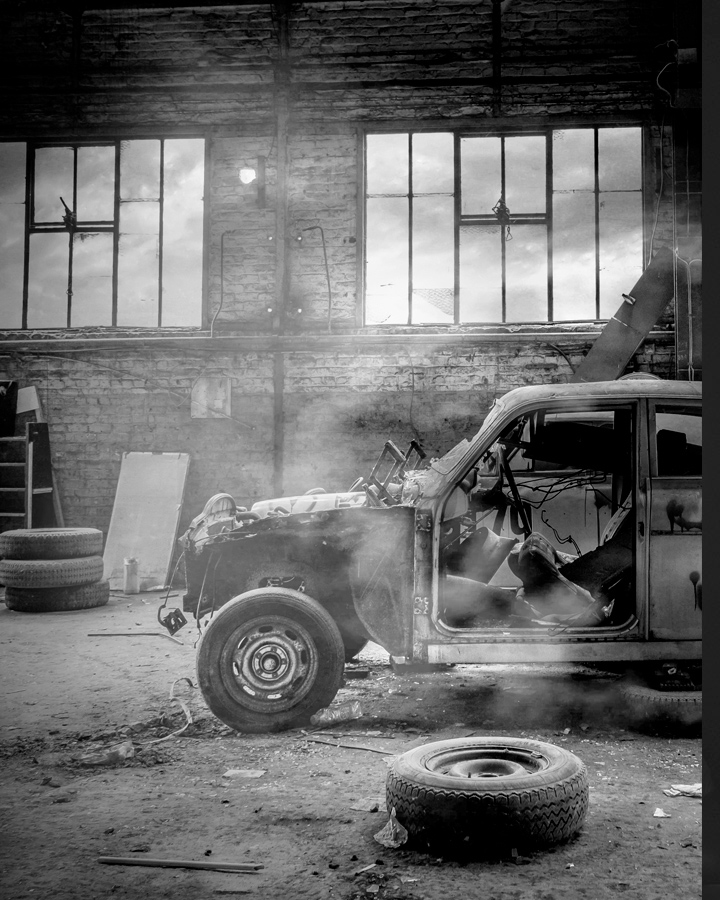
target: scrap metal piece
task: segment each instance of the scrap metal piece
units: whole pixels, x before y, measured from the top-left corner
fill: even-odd
[[[623,294],[623,304],[609,321],[571,377],[569,382],[590,382],[614,380],[622,374],[626,366],[674,296],[673,252],[667,248],[661,248],[655,255],[639,280],[628,294]]]
[[[97,861],[104,864],[115,865],[137,865],[142,866],[205,869],[229,872],[255,873],[260,869],[264,868],[264,864],[254,863],[225,863],[205,861],[159,859],[155,858],[125,857],[110,857],[100,856]]]

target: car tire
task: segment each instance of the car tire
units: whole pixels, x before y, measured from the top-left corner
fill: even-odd
[[[6,588],[5,603],[8,609],[20,612],[46,612],[65,611],[94,608],[106,605],[109,599],[109,582],[104,580],[84,585],[65,587],[56,587],[32,589],[13,587]]]
[[[66,559],[100,555],[103,547],[103,534],[100,530],[92,528],[54,528],[50,529],[19,529],[7,531],[0,535],[0,559],[29,560]]]
[[[397,758],[387,776],[386,789],[387,808],[407,830],[414,844],[441,852],[474,855],[510,848],[546,846],[568,840],[582,827],[588,811],[589,787],[586,767],[579,758],[564,748],[534,740],[499,737],[473,737],[434,742],[415,748]]]
[[[628,723],[632,728],[642,732],[666,732],[683,731],[699,729],[702,724],[702,690],[674,691],[661,691],[645,685],[628,683],[621,685],[620,691],[624,710]]]
[[[36,589],[72,586],[88,584],[100,580],[103,574],[103,559],[98,555],[79,558],[46,560],[17,560],[5,559],[0,562],[0,583],[8,587]]]
[[[341,686],[344,667],[344,647],[337,625],[327,611],[316,601],[303,593],[285,588],[269,587],[252,590],[232,599],[216,613],[202,635],[197,654],[197,678],[206,703],[215,716],[230,727],[240,732],[263,733],[279,731],[307,724],[311,715],[330,704]]]

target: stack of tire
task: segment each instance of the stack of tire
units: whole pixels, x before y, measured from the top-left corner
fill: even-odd
[[[109,601],[109,582],[103,579],[102,532],[93,528],[12,529],[0,534],[0,584],[5,585],[5,604],[9,609],[24,612],[42,612],[75,610],[103,606]]]

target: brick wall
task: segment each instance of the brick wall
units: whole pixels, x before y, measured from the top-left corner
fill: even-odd
[[[71,6],[30,1],[0,8],[4,101],[0,108],[0,139],[85,138],[119,134],[203,134],[209,143],[207,296],[204,326],[198,331],[104,331],[100,329],[0,334],[0,377],[38,386],[46,410],[61,498],[69,525],[108,526],[123,451],[182,451],[191,454],[183,527],[213,493],[229,490],[243,506],[277,491],[344,488],[370,468],[388,437],[402,445],[417,437],[431,456],[475,432],[493,399],[518,385],[566,380],[602,326],[524,328],[362,328],[357,317],[359,276],[358,157],[361,129],[369,124],[446,127],[510,119],[565,117],[591,122],[632,114],[647,123],[648,196],[657,190],[656,147],[665,176],[659,206],[650,205],[646,227],[654,232],[654,247],[673,245],[672,118],[658,103],[652,49],[672,36],[664,6],[637,0],[548,0],[510,3],[502,19],[501,89],[493,79],[492,3],[472,0],[293,3],[289,9],[287,59],[282,51],[283,24],[266,4],[190,8],[89,10],[73,16]],[[200,376],[229,376],[232,387],[232,418],[192,419],[189,393]],[[675,369],[671,307],[657,332],[645,343],[630,366],[671,378]],[[258,205],[256,188],[241,186],[236,173],[266,157],[266,203]],[[287,143],[278,146],[279,109],[287,110]],[[278,299],[285,303],[284,335],[277,335]],[[288,288],[283,296],[276,272],[283,257]],[[288,224],[280,247],[277,230],[281,210]],[[287,157],[286,171],[278,172],[281,148]],[[286,195],[277,192],[281,173],[286,176]],[[281,472],[273,454],[282,450]],[[324,249],[331,278],[328,293]]]

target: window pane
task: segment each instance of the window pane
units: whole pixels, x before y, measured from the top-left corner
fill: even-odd
[[[630,292],[642,273],[642,202],[640,192],[601,194],[600,208],[600,318],[608,318],[616,312],[622,301],[622,293]]]
[[[700,476],[702,472],[702,417],[700,411],[685,410],[681,408],[663,407],[656,410],[656,442],[658,475],[662,477],[683,476]]]
[[[553,170],[553,189],[557,191],[580,190],[594,190],[594,129],[569,129],[562,131],[554,131],[552,136]]]
[[[415,134],[412,139],[413,179],[413,194],[426,193],[454,193],[453,135],[448,133]]]
[[[143,140],[141,141],[123,141],[120,150],[120,196],[121,200],[159,199],[160,191],[160,142],[155,140]]]
[[[2,287],[2,301],[0,305],[0,328],[18,328],[22,326],[22,301],[24,254],[26,148],[24,143],[0,143],[0,283]]]
[[[544,226],[516,226],[512,227],[512,240],[506,242],[506,321],[547,321],[547,234]]]
[[[57,327],[67,327],[67,305],[69,242],[68,233],[51,233],[49,234],[31,234],[30,241],[28,302],[28,328]]]
[[[121,204],[118,270],[118,306],[117,325],[158,326],[159,203],[130,202]]]
[[[500,159],[501,143],[500,138],[461,138],[461,171],[462,215],[471,215],[490,214],[501,194],[501,174]]]
[[[379,194],[408,194],[409,153],[409,139],[407,134],[389,134],[387,135],[367,135],[367,191],[368,195]]]
[[[595,295],[595,239],[594,194],[586,192],[569,192],[562,193],[554,192],[553,199],[553,318],[560,321],[574,319],[594,320],[596,316]]]
[[[415,197],[413,205],[413,279],[412,324],[454,322],[454,264],[453,197]]]
[[[115,149],[111,146],[96,146],[94,147],[79,147],[77,153],[77,212],[78,222],[111,222],[114,218]]]
[[[545,212],[546,204],[546,140],[544,136],[514,136],[505,139],[505,169],[506,191],[505,201],[512,214]]]
[[[163,285],[162,326],[195,326],[201,323],[204,172],[204,141],[196,139],[166,140],[165,145],[164,205],[163,212]]]
[[[368,324],[395,324],[408,322],[408,200],[404,198],[369,199],[367,203],[367,226],[366,247],[367,257],[366,280],[366,320]]]
[[[107,326],[112,325],[112,277],[113,255],[113,235],[109,233],[94,234],[86,232],[74,234],[73,249],[73,262],[71,314],[71,327],[77,327],[90,325]]]
[[[641,130],[636,128],[610,128],[600,129],[598,133],[598,148],[599,187],[601,191],[640,190],[642,181]]]
[[[496,225],[462,226],[460,234],[460,321],[484,323],[500,322],[502,318],[502,291],[500,227]]]
[[[68,147],[37,148],[35,159],[34,208],[34,222],[61,224],[65,211],[60,196],[71,210],[73,206],[73,149]]]

